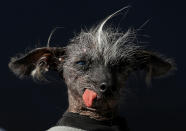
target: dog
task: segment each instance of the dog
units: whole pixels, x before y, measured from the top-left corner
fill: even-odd
[[[131,73],[141,70],[146,71],[146,80],[150,82],[150,79],[166,75],[175,67],[172,61],[154,52],[149,51],[136,44],[136,35],[137,31],[134,29],[129,29],[125,32],[121,32],[111,27],[105,27],[105,23],[119,12],[126,8],[120,10],[109,16],[96,26],[86,31],[82,30],[79,34],[69,41],[68,45],[64,47],[50,47],[50,46],[38,48],[32,50],[26,54],[20,57],[14,57],[10,59],[9,68],[20,78],[31,76],[34,79],[44,81],[47,79],[43,75],[49,71],[56,71],[60,75],[67,85],[69,106],[67,110],[59,121],[57,126],[51,128],[49,131],[128,131],[129,129],[125,119],[119,116],[117,109],[121,93],[120,92],[121,88],[125,88],[127,79]]]

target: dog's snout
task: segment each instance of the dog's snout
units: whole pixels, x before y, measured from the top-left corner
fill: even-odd
[[[100,84],[100,92],[104,93],[105,92],[106,92],[108,88],[108,84],[104,82]]]

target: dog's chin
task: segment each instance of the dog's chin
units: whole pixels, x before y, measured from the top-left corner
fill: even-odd
[[[104,113],[108,112],[113,111],[113,109],[116,107],[117,103],[116,101],[106,101],[100,98],[98,99],[99,98],[95,99],[91,107],[87,107],[85,104],[84,108],[89,111],[94,112],[106,112]]]

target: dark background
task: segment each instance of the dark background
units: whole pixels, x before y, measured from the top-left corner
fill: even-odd
[[[185,59],[185,10],[185,4],[180,1],[176,1],[164,0],[160,1],[156,0],[134,0],[130,1],[126,0],[65,0],[58,1],[36,0],[24,0],[8,1],[0,2],[0,27],[1,62],[0,67],[1,71],[0,100],[0,127],[10,131],[35,131],[46,130],[55,124],[67,107],[67,101],[66,88],[62,82],[52,82],[48,84],[42,84],[34,83],[31,79],[21,80],[16,77],[8,68],[8,63],[11,57],[18,53],[23,53],[29,49],[33,49],[36,45],[45,46],[49,35],[52,29],[57,26],[64,27],[63,29],[57,30],[51,41],[52,45],[58,45],[62,46],[67,43],[69,39],[73,37],[75,33],[79,32],[81,28],[88,28],[96,24],[115,11],[127,5],[131,5],[128,15],[124,18],[120,15],[114,18],[111,23],[117,26],[120,22],[120,28],[125,29],[131,27],[137,28],[147,20],[151,19],[149,23],[143,28],[145,29],[142,33],[147,34],[152,37],[145,40],[150,43],[141,43],[149,48],[162,53],[167,56],[173,58],[176,62],[178,70],[168,77],[152,81],[152,87],[148,88],[144,86],[138,87],[138,82],[133,84],[134,88],[133,92],[128,94],[121,108],[121,114],[127,118],[131,131],[166,131],[170,130],[185,131],[186,115],[186,105],[185,68],[186,64]]]

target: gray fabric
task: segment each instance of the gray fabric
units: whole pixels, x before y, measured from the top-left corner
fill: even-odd
[[[84,130],[76,128],[64,126],[57,126],[53,127],[46,131],[87,131],[85,130]]]

